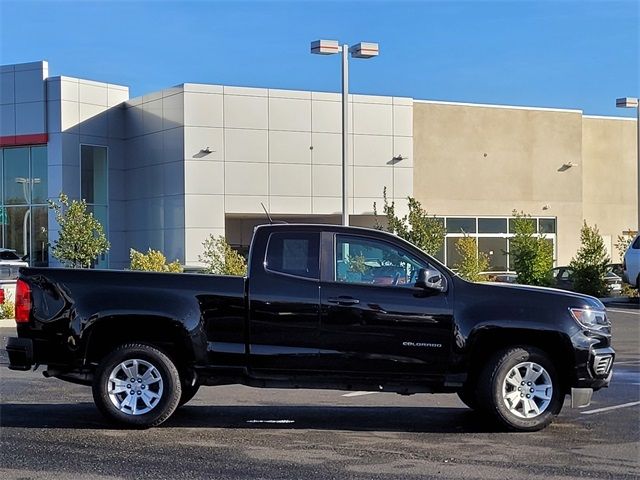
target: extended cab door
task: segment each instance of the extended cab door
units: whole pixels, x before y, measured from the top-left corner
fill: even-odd
[[[254,237],[251,258],[248,296],[249,300],[248,337],[249,367],[254,370],[312,370],[317,368],[319,323],[320,233],[316,230],[283,226],[259,227]]]
[[[454,334],[450,291],[425,290],[414,286],[420,268],[436,268],[429,264],[426,256],[419,256],[389,239],[337,233],[332,240],[333,262],[330,276],[325,275],[321,287],[321,310],[320,354],[324,369],[346,372],[358,372],[372,375],[393,373],[417,375],[440,373],[448,361]],[[443,275],[443,283],[448,278]]]

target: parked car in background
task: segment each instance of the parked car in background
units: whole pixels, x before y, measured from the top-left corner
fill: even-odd
[[[640,289],[640,234],[635,237],[634,241],[630,244],[625,253],[623,263],[623,267],[624,273],[623,277],[624,281]]]
[[[15,281],[18,277],[19,268],[29,266],[27,262],[22,260],[15,250],[3,248],[0,248],[0,280],[10,280]]]
[[[575,291],[573,279],[573,270],[567,266],[561,266],[552,269],[553,287],[564,290]],[[612,296],[620,295],[622,288],[622,278],[616,274],[610,269],[605,276],[605,281],[607,285],[609,292]]]
[[[492,278],[492,282],[493,281],[501,283],[505,283],[516,284],[517,282],[518,275],[515,273],[497,273],[499,274],[495,274]]]
[[[624,277],[624,267],[622,263],[614,263],[616,264],[611,264],[608,266],[610,270],[611,271],[618,276],[623,279]]]

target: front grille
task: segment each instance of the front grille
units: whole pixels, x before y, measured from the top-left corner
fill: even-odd
[[[608,374],[611,368],[612,364],[612,355],[605,355],[601,356],[597,354],[594,358],[593,367],[595,374],[599,376],[603,376]]]

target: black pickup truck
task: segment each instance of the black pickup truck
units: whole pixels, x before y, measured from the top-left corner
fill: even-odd
[[[16,295],[17,338],[9,338],[7,345],[11,369],[28,370],[34,365],[47,364],[44,375],[91,386],[97,407],[107,418],[128,426],[142,428],[160,425],[180,406],[191,399],[201,385],[245,384],[256,387],[315,388],[388,391],[401,394],[456,392],[467,406],[493,416],[501,427],[528,432],[546,427],[560,411],[566,395],[571,393],[573,406],[588,406],[593,391],[609,385],[615,352],[611,347],[611,328],[604,306],[596,298],[558,290],[502,284],[469,283],[414,246],[391,234],[369,229],[323,225],[288,225],[257,226],[251,246],[248,277],[34,268],[21,268]]]

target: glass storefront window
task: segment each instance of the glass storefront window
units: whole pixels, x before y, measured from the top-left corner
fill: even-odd
[[[81,145],[81,197],[89,204],[107,204],[107,148],[101,146]]]
[[[555,234],[556,232],[556,219],[552,218],[541,218],[540,220],[539,218],[540,228],[540,233],[543,234],[549,233],[550,234]]]
[[[507,218],[478,218],[478,233],[507,233]]]
[[[451,234],[470,233],[476,233],[476,218],[454,218],[448,217],[446,225],[447,232]]]
[[[480,252],[484,252],[489,258],[489,271],[507,271],[507,239],[499,237],[487,237],[489,238],[480,237],[478,240],[478,247]]]
[[[456,248],[456,242],[462,237],[447,237],[446,240],[447,264],[450,268],[455,268],[461,262],[462,258],[458,252]]]
[[[31,147],[31,182],[32,186],[31,203],[34,204],[46,204],[48,199],[48,175],[47,152],[47,148],[43,146],[39,147]]]
[[[107,147],[103,146],[87,145],[81,145],[81,157],[80,161],[81,167],[81,198],[87,202],[88,211],[90,211],[103,227],[104,232],[108,235],[108,209],[107,205],[108,201],[108,152]],[[107,254],[98,258],[94,266],[97,268],[107,268],[108,264]]]
[[[30,231],[30,210],[28,206],[12,206],[6,208],[7,224],[4,228],[4,248],[16,250],[17,253],[21,258],[29,253]]]
[[[23,148],[8,148],[4,150],[3,163],[4,194],[3,201],[5,205],[26,205],[30,204],[31,196],[29,165],[29,148],[21,147]]]
[[[47,206],[34,206],[31,210],[31,254],[29,258],[30,265],[35,267],[48,266],[48,236],[47,232],[48,226],[48,212],[49,210]]]
[[[25,146],[0,149],[0,202],[0,243],[3,248],[13,249],[20,258],[24,257],[32,266],[48,266],[48,220],[49,210],[47,205],[48,195],[48,166],[46,146]]]

